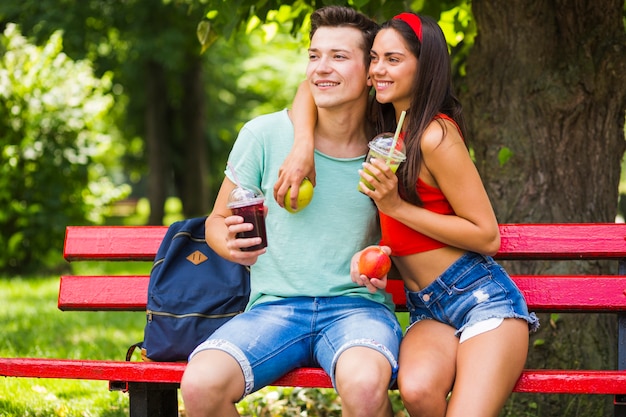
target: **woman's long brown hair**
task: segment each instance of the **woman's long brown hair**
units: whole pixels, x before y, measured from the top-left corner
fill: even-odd
[[[384,23],[380,29],[395,29],[404,39],[408,48],[418,58],[418,67],[413,81],[412,98],[404,123],[404,136],[407,158],[397,171],[402,197],[413,204],[422,205],[416,186],[422,162],[421,139],[427,127],[440,112],[453,119],[459,127],[464,138],[465,136],[465,126],[461,104],[454,93],[452,83],[450,58],[444,34],[435,20],[426,16],[420,16],[422,24],[422,43],[418,40],[417,36],[408,24],[399,19],[392,19]],[[396,125],[395,111],[390,103],[375,105],[373,116],[379,132],[395,131]],[[442,141],[447,127],[440,121],[443,130]]]

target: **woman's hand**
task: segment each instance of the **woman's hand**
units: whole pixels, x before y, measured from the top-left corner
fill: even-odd
[[[279,177],[274,186],[274,198],[279,206],[284,207],[284,199],[289,187],[296,191],[291,193],[291,208],[295,210],[297,206],[297,201],[300,185],[306,176],[311,181],[312,185],[316,186],[316,178],[314,158],[315,146],[315,139],[314,134],[317,121],[317,108],[312,95],[308,86],[308,81],[304,80],[299,86],[294,99],[292,110],[288,113],[294,127],[294,143],[290,152],[279,170]]]
[[[296,209],[299,187],[306,176],[315,187],[315,179],[316,175],[314,161],[314,150],[308,146],[294,144],[294,146],[282,165],[279,170],[279,177],[274,186],[274,198],[279,206],[284,207],[284,202],[285,196],[289,188],[296,191],[290,193],[291,201],[291,207]]]
[[[359,170],[359,175],[375,189],[371,191],[363,182],[359,182],[359,188],[361,192],[373,199],[378,209],[384,213],[388,213],[393,209],[398,207],[402,201],[398,191],[398,180],[395,174],[383,159],[375,158],[363,163],[363,169]]]

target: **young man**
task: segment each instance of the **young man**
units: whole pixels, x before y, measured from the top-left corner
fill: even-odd
[[[280,167],[293,143],[293,126],[286,110],[254,119],[243,127],[229,157],[233,170],[228,170],[206,228],[207,243],[225,258],[251,267],[251,298],[247,310],[224,325],[193,352],[181,383],[181,388],[187,414],[191,417],[238,416],[235,405],[242,397],[269,384],[295,367],[321,366],[330,376],[342,402],[344,416],[392,416],[387,390],[397,372],[397,356],[402,333],[388,295],[380,291],[373,293],[353,283],[349,275],[352,255],[379,239],[375,205],[357,190],[358,170],[366,153],[369,136],[365,129],[365,113],[368,101],[367,69],[370,48],[378,25],[350,8],[329,6],[312,13],[307,80],[319,113],[315,134],[317,177],[314,197],[309,206],[295,215],[280,207],[272,197],[272,189]],[[257,251],[240,250],[260,243],[260,238],[237,239],[235,234],[253,227],[227,209],[227,197],[236,184],[259,187],[266,196],[267,211],[266,222],[268,247]]]

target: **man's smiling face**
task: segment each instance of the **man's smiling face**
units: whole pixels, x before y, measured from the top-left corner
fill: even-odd
[[[348,27],[321,27],[316,31],[311,40],[311,45],[309,49],[309,61],[306,72],[308,82],[316,105],[321,108],[329,108],[350,104],[367,96],[369,89],[367,78],[367,69],[364,62],[364,53],[361,47],[363,40],[363,36],[360,30]]]

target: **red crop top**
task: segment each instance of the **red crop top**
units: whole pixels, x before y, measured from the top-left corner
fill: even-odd
[[[382,238],[380,244],[391,247],[393,256],[404,256],[427,251],[447,246],[448,245],[431,238],[380,212],[380,221],[382,234]],[[416,186],[416,190],[423,203],[423,208],[438,214],[451,215],[455,213],[445,196],[440,189],[429,185],[418,178]],[[435,119],[440,118],[448,120],[456,125],[455,121],[445,114],[438,114]]]

